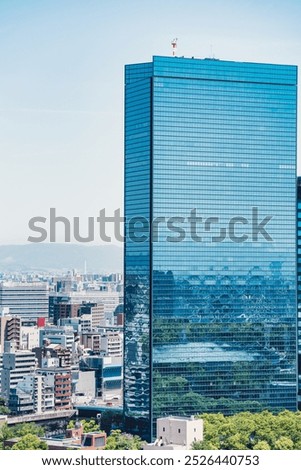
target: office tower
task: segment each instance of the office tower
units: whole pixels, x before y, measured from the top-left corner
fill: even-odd
[[[301,177],[298,177],[297,180],[297,303],[298,323],[297,321],[298,329],[298,383],[298,407],[301,411]]]
[[[148,439],[155,435],[156,418],[168,415],[187,415],[205,412],[221,412],[229,414],[244,410],[257,411],[266,408],[273,410],[296,409],[296,231],[295,196],[296,166],[296,92],[297,68],[293,66],[165,57],[154,57],[151,63],[128,65],[125,70],[125,202],[126,228],[125,259],[125,360],[124,403],[126,428]],[[152,224],[151,237],[149,229],[150,220]]]
[[[8,307],[10,315],[16,315],[25,318],[29,318],[36,319],[42,317],[48,318],[48,296],[49,298],[48,285],[45,283],[32,283],[2,282],[0,285],[0,307]]]

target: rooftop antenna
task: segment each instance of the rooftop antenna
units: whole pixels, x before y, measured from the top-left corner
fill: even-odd
[[[172,48],[172,55],[173,57],[176,56],[177,48],[177,44],[178,38],[174,38],[171,42]]]

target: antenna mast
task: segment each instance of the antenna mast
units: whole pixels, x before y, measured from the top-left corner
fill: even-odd
[[[176,56],[177,48],[177,44],[178,38],[174,38],[171,42],[172,48],[172,55],[173,57]]]

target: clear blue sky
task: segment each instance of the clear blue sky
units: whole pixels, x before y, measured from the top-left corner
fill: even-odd
[[[99,209],[105,207],[110,216],[115,208],[122,207],[123,183],[123,64],[150,60],[152,55],[171,55],[171,38],[178,37],[178,55],[203,57],[210,56],[212,49],[216,58],[228,60],[277,63],[301,65],[301,0],[295,0],[115,0],[0,0],[0,175],[1,221],[0,244],[25,243],[30,232],[27,226],[29,218],[38,215],[48,217],[50,207],[56,207],[59,214],[69,217],[81,216],[84,228],[87,216],[96,217]]]

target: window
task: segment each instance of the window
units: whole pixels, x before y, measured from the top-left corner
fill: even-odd
[[[178,433],[181,433],[181,431],[182,430],[178,429]]]
[[[163,432],[165,432],[165,427],[163,427]]]

